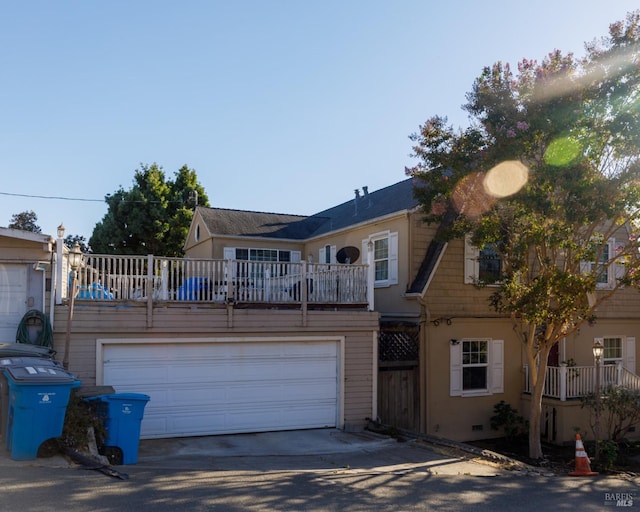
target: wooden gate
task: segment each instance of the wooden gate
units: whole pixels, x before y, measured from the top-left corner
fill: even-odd
[[[419,325],[404,323],[382,323],[379,338],[378,355],[379,359],[378,388],[378,416],[381,423],[412,431],[419,431]]]

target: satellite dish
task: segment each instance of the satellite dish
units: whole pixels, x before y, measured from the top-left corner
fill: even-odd
[[[341,264],[348,263],[352,264],[356,262],[360,256],[360,251],[357,247],[351,246],[347,246],[342,248],[337,252],[336,256],[336,260]]]

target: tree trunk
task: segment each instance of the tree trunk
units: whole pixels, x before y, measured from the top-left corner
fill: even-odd
[[[529,417],[529,457],[533,459],[539,459],[543,458],[541,442],[541,429],[540,422],[542,407],[542,400],[546,377],[547,361],[550,349],[550,347],[545,347],[538,356],[537,367],[532,369],[530,377],[531,381],[531,399]]]
[[[544,385],[544,379],[538,381],[532,389],[531,398],[529,417],[529,457],[533,459],[541,459],[543,456],[541,444],[541,428],[540,423],[542,404],[542,397]]]

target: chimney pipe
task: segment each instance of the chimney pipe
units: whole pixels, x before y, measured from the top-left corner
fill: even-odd
[[[368,201],[367,203],[367,207],[368,209],[371,205],[371,199],[369,195],[368,188],[368,186],[363,186],[362,188],[364,195],[364,199],[365,197]]]

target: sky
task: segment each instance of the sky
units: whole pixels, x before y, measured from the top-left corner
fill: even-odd
[[[437,1],[421,0],[116,0],[102,1],[0,0],[0,226],[7,226],[15,213],[33,210],[43,233],[55,236],[57,226],[63,222],[67,233],[88,238],[107,212],[104,196],[132,186],[134,174],[142,165],[159,164],[169,180],[184,164],[195,171],[212,207],[309,215],[352,199],[355,189],[374,191],[405,179],[404,167],[417,164],[409,137],[432,115],[446,116],[454,126],[466,127],[465,96],[484,67],[500,61],[515,65],[524,58],[541,60],[555,48],[582,56],[585,42],[608,35],[608,26],[639,6],[636,0],[540,0],[533,2],[458,0]]]

